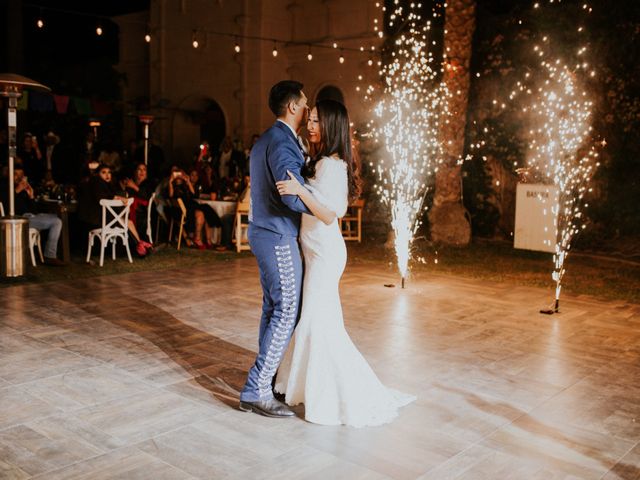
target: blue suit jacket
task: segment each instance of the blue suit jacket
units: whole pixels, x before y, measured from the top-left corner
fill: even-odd
[[[301,169],[304,164],[304,156],[296,138],[288,126],[277,120],[274,125],[264,132],[253,147],[250,156],[251,198],[251,211],[250,222],[254,225],[284,235],[297,236],[299,232],[301,213],[310,213],[299,197],[290,195],[280,196],[276,187],[276,181],[290,179],[286,171],[291,171],[302,184],[304,180],[300,174]]]

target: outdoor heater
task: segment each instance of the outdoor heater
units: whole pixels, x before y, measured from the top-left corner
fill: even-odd
[[[15,216],[14,179],[14,163],[16,155],[17,115],[17,103],[24,89],[28,89],[49,92],[49,88],[31,79],[13,73],[2,73],[0,77],[0,96],[8,98],[8,151],[9,155],[8,164],[9,169],[8,176],[8,215],[0,218],[0,254],[1,258],[0,267],[2,276],[15,277],[24,275],[26,268],[29,245],[29,228],[27,219]]]

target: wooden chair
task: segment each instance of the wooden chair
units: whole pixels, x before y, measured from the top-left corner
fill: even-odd
[[[345,241],[356,241],[361,244],[362,234],[362,212],[365,204],[364,199],[357,199],[348,206],[345,216],[339,219],[339,223],[341,232]]]
[[[248,218],[249,214],[249,209],[240,204],[238,204],[235,217],[233,234],[234,238],[234,242],[236,246],[236,250],[238,253],[244,250],[251,250],[247,237],[249,224]]]
[[[180,209],[181,213],[181,217],[179,222],[179,226],[177,246],[177,250],[180,250],[181,246],[181,242],[184,232],[184,227],[186,222],[187,212],[185,205],[181,198],[178,198],[172,201],[172,205],[176,206]],[[170,220],[169,229],[168,241],[171,242],[172,237],[173,233],[174,223],[173,215]]]
[[[236,246],[236,250],[238,253],[244,250],[251,250],[248,240],[249,215],[250,207],[250,190],[248,187],[243,193],[240,201],[238,201],[237,205],[233,231],[233,239]]]
[[[129,262],[133,263],[129,247],[128,236],[129,227],[128,224],[130,208],[133,202],[133,198],[128,198],[125,204],[120,200],[103,199],[99,202],[102,208],[102,227],[89,231],[88,242],[88,248],[86,262],[89,263],[95,237],[100,240],[100,262],[99,264],[102,268],[104,261],[104,253],[109,241],[112,245],[112,257],[114,261],[116,257],[116,243],[118,238],[121,239],[125,247]]]
[[[29,229],[29,242],[31,262],[34,267],[37,265],[36,260],[35,253],[35,249],[37,246],[39,257],[41,262],[44,263],[44,259],[41,244],[41,236],[39,230],[31,227]],[[5,216],[4,208],[2,202],[0,202],[0,218]]]

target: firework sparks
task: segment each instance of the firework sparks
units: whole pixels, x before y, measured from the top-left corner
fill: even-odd
[[[555,219],[556,237],[553,278],[556,284],[555,297],[557,309],[561,288],[561,284],[565,271],[564,265],[570,249],[573,237],[586,226],[583,222],[582,208],[585,195],[591,191],[589,184],[595,170],[599,165],[595,145],[587,146],[592,135],[591,118],[593,102],[589,100],[587,92],[580,88],[576,73],[558,60],[554,62],[541,62],[547,76],[528,105],[522,110],[529,113],[529,120],[534,127],[529,132],[531,136],[527,163],[540,177],[557,188],[558,193],[550,210]]]
[[[390,207],[392,228],[395,234],[395,251],[403,285],[408,273],[412,242],[419,225],[424,199],[429,187],[429,180],[436,171],[443,158],[443,149],[438,135],[440,122],[447,120],[449,94],[445,85],[437,80],[440,66],[434,67],[435,63],[433,55],[429,48],[433,43],[429,42],[430,22],[424,22],[412,3],[407,12],[399,5],[390,16],[390,26],[405,20],[408,27],[406,31],[398,34],[390,54],[390,61],[381,66],[380,76],[383,81],[383,90],[378,96],[374,109],[374,120],[368,125],[375,140],[383,144],[384,152],[377,165],[378,183],[375,188],[384,204]],[[374,86],[368,86],[365,99],[374,97]]]
[[[582,46],[576,50],[576,62],[571,67],[559,58],[548,60],[551,56],[552,45],[549,36],[545,35],[532,49],[539,62],[537,67],[527,72],[509,96],[509,102],[517,102],[529,129],[526,174],[556,188],[557,194],[549,196],[550,207],[549,211],[554,216],[555,234],[554,269],[551,277],[555,283],[555,302],[554,311],[558,311],[559,300],[566,261],[574,236],[586,227],[583,216],[583,208],[589,207],[584,201],[586,195],[592,191],[589,183],[599,164],[595,141],[591,127],[593,104],[585,87],[587,78],[595,77],[595,72],[584,59],[588,47]],[[493,104],[505,109],[505,104],[494,99]],[[592,9],[585,5],[583,9],[590,14]],[[553,310],[544,310],[543,313],[552,313]],[[579,27],[577,32],[582,32],[583,28]],[[540,8],[538,3],[533,8]]]

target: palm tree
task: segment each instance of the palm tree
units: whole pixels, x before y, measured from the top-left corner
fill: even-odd
[[[441,131],[441,136],[445,149],[444,163],[437,171],[434,203],[429,215],[432,239],[439,243],[462,245],[469,243],[471,235],[470,223],[462,203],[461,167],[458,162],[463,155],[470,77],[469,70],[472,48],[472,41],[475,25],[476,0],[448,0],[445,9],[445,23],[444,48],[447,55],[445,61],[444,80],[452,96],[449,101],[450,116],[448,123],[444,124]]]

